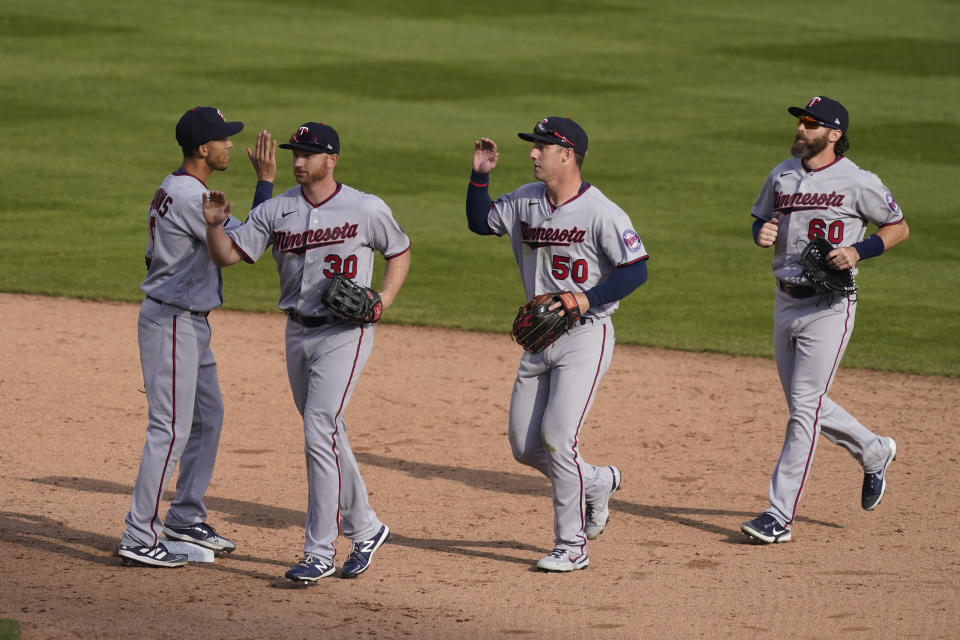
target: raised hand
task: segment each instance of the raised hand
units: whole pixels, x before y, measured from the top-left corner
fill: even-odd
[[[492,139],[486,138],[481,138],[475,141],[475,149],[473,157],[473,170],[477,172],[486,174],[491,172],[497,164],[499,156],[496,143]]]
[[[202,208],[205,221],[209,225],[222,225],[224,221],[228,218],[232,210],[233,203],[226,200],[225,193],[220,191],[210,191],[208,196],[207,192],[202,195],[203,204]]]
[[[276,140],[273,140],[271,146],[271,135],[268,131],[264,130],[258,134],[255,152],[247,147],[247,153],[259,180],[264,181],[273,182],[276,174],[276,162],[275,157],[277,146]]]

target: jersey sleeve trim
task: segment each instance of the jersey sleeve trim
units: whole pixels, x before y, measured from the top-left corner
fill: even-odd
[[[639,262],[645,261],[649,259],[649,254],[644,255],[628,262],[622,263],[616,266],[616,268],[620,268],[629,266]]]
[[[893,222],[883,223],[885,224],[880,225],[880,228],[898,225],[904,222],[905,222],[905,217],[901,216],[901,218],[900,219]]]
[[[409,242],[406,248],[401,251],[391,255],[384,255],[384,260],[390,260],[394,258],[398,257],[411,250],[412,242]]]
[[[243,249],[237,244],[236,240],[231,237],[230,239],[234,247],[240,254],[243,260],[252,265],[255,261],[249,257],[247,253],[243,251]]]

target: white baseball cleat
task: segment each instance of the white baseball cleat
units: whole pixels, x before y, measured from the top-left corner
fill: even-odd
[[[581,552],[574,556],[566,550],[561,548],[555,548],[552,552],[538,562],[536,566],[538,570],[548,572],[570,572],[581,569],[587,568],[589,564],[589,558],[585,552]]]

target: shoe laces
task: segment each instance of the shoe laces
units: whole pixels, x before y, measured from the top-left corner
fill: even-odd
[[[348,557],[348,560],[354,560],[358,561],[362,559],[364,553],[362,549],[362,543],[366,541],[354,541],[351,547],[351,551]]]
[[[306,567],[311,567],[318,564],[325,564],[319,557],[312,554],[306,554],[297,564]]]
[[[566,559],[567,554],[566,550],[559,548],[555,548],[548,556],[558,559]]]

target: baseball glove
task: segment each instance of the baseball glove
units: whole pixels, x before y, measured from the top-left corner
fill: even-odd
[[[857,288],[853,274],[852,269],[837,270],[828,266],[826,262],[827,256],[834,248],[830,242],[824,238],[817,237],[810,241],[802,251],[799,259],[801,270],[814,287],[828,293],[835,293],[847,295],[855,292]]]
[[[338,273],[334,277],[322,297],[322,301],[332,312],[335,316],[343,320],[355,322],[377,322],[382,314],[382,302],[378,293],[373,289],[359,285]]]
[[[535,354],[540,353],[581,320],[579,307],[573,292],[558,292],[560,293],[540,294],[520,308],[513,324],[512,337],[526,350]],[[559,301],[562,306],[552,311],[549,307]]]

